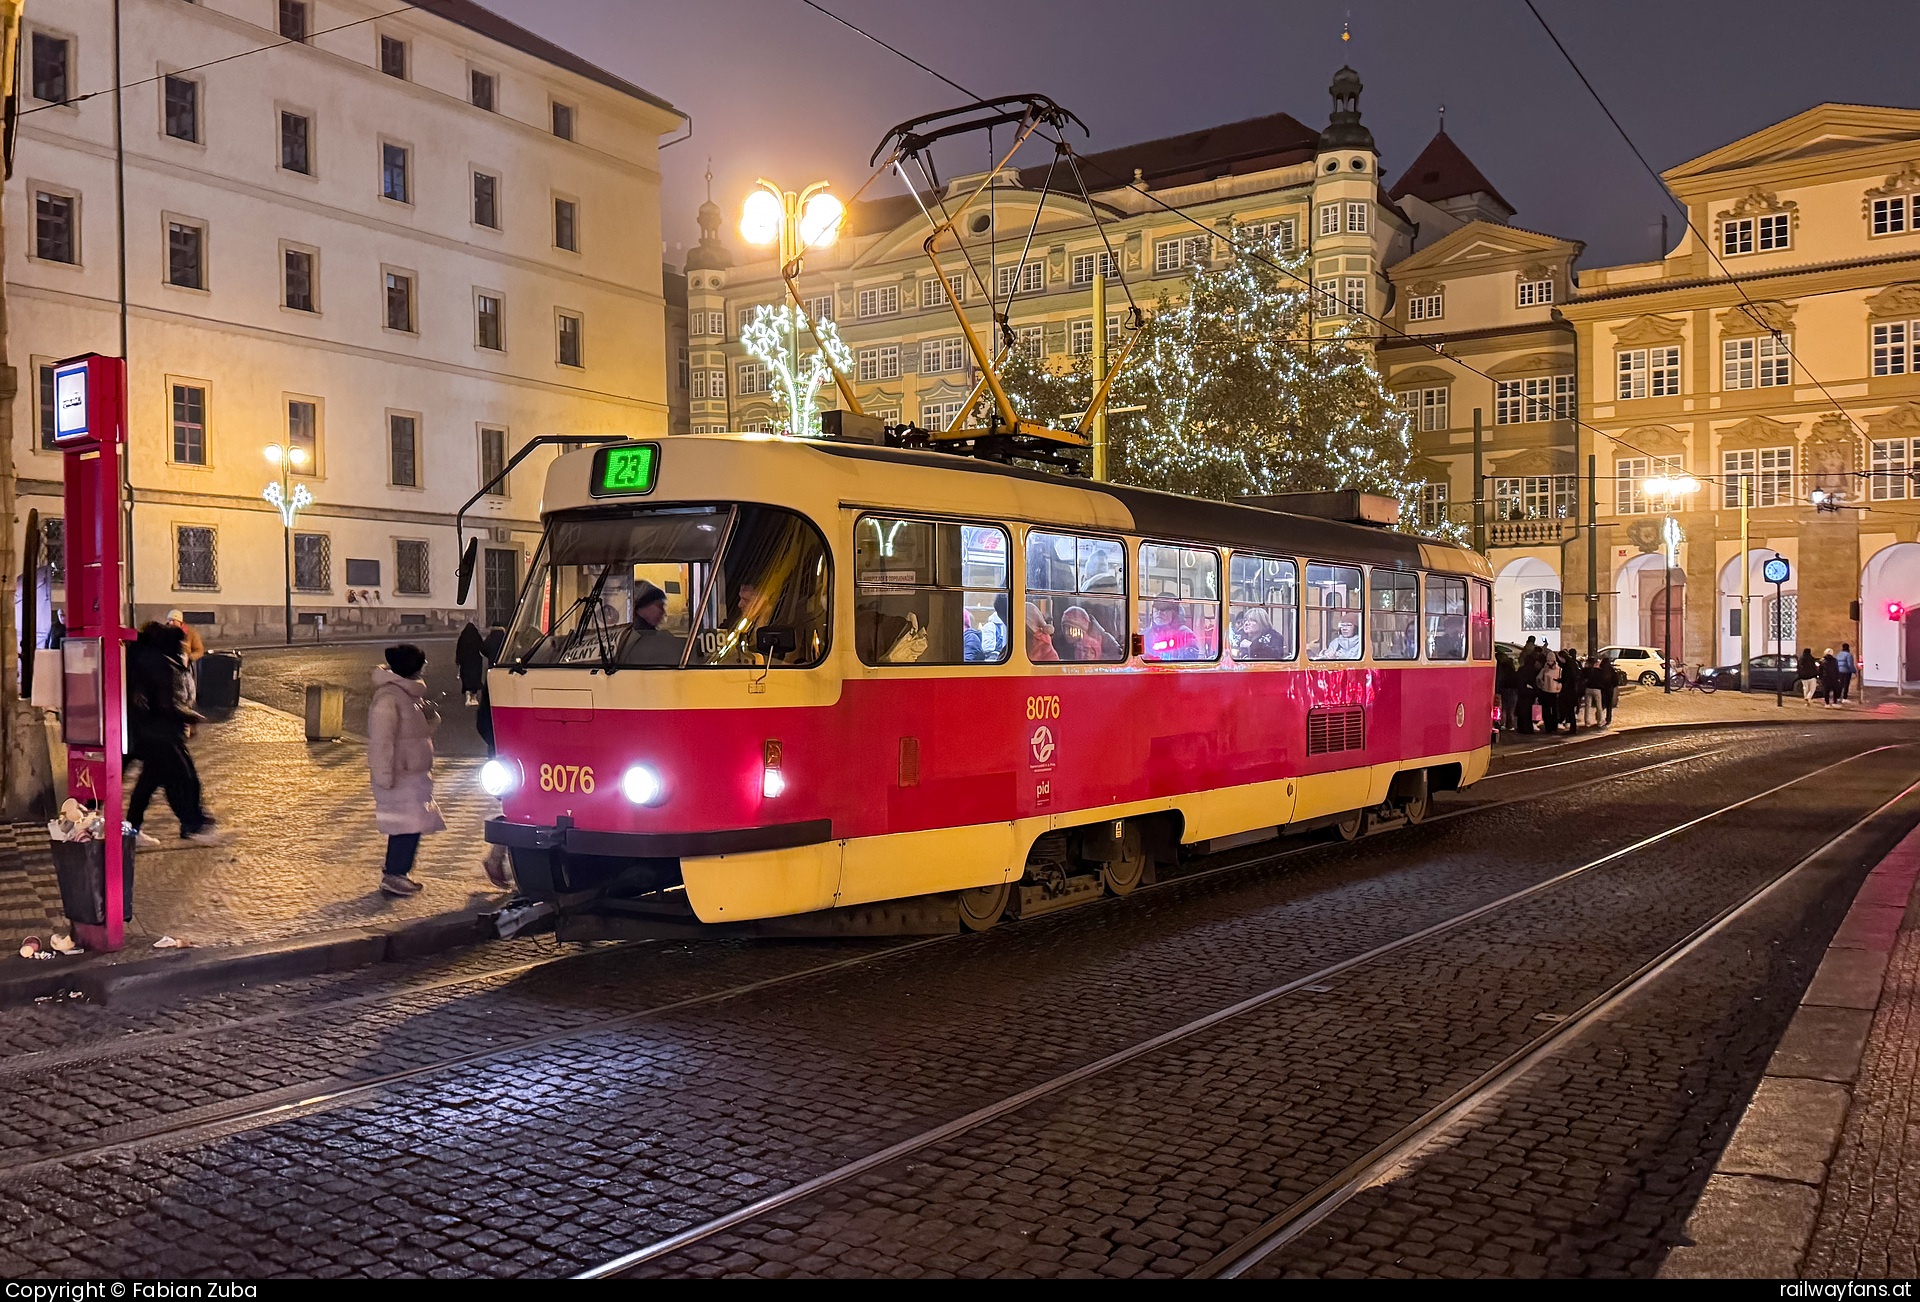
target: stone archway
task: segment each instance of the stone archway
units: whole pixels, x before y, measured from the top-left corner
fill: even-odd
[[[1520,644],[1530,635],[1557,647],[1561,645],[1562,587],[1560,575],[1551,565],[1537,557],[1523,555],[1504,566],[1496,577],[1494,585],[1494,623],[1496,640]]]
[[[1738,554],[1724,564],[1719,571],[1715,639],[1716,665],[1738,665],[1742,641],[1734,615],[1740,608],[1741,584]],[[1748,644],[1753,656],[1775,653],[1774,624],[1774,586],[1764,581],[1764,564],[1778,553],[1770,548],[1753,548],[1746,553],[1751,575],[1749,590],[1753,622]],[[1784,653],[1797,653],[1797,600],[1799,571],[1795,565],[1791,579],[1780,589],[1787,608],[1780,616],[1785,632],[1778,649]]]
[[[1615,576],[1614,643],[1621,645],[1663,647],[1666,634],[1665,605],[1669,588],[1663,552],[1638,555],[1620,567]],[[1686,574],[1684,568],[1674,567],[1670,576],[1673,608],[1672,642],[1676,655],[1684,645],[1686,597]]]
[[[1894,686],[1902,663],[1901,626],[1887,617],[1887,603],[1897,601],[1910,610],[1920,606],[1920,543],[1896,543],[1876,552],[1863,569],[1861,579],[1860,657],[1865,684],[1886,687]],[[1910,653],[1904,657],[1907,685],[1920,681],[1920,665]],[[1825,648],[1815,647],[1816,654]]]

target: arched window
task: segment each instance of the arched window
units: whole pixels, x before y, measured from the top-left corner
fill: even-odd
[[[1536,589],[1522,593],[1523,631],[1532,632],[1559,630],[1561,626],[1562,608],[1562,593],[1556,589]]]

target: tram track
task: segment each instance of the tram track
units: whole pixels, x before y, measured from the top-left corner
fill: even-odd
[[[359,1101],[405,1082],[610,1031],[687,1008],[712,1004],[963,939],[966,933],[928,937],[762,979],[743,982],[552,1031],[514,1039],[364,1077],[322,1077],[105,1129],[87,1142],[0,1158],[0,1175],[17,1178],[70,1161],[140,1147],[174,1147],[223,1136]],[[338,1001],[200,1028],[157,1033],[157,1039],[75,1047],[74,1059],[135,1058],[227,1032],[347,1008],[392,1001],[375,992]],[[1436,814],[1415,826],[1426,827],[1460,817],[1574,792],[1725,753],[1725,746],[1696,751],[1680,757]],[[1184,873],[1139,888],[1136,895],[1220,876],[1265,868],[1289,859],[1340,848],[1335,843],[1317,841]],[[394,994],[395,999],[609,952],[601,949],[471,974],[453,975]],[[1628,848],[1438,925],[1447,929],[1633,850]],[[1288,991],[1434,934],[1430,927],[1288,985]],[[31,1055],[40,1069],[53,1061],[44,1055]],[[1689,823],[1657,835],[1656,840],[1693,825]],[[1705,817],[1727,812],[1757,795]],[[0,1063],[0,1076],[6,1075],[10,1064]]]
[[[575,1279],[616,1278],[766,1218],[927,1149],[941,1145],[1054,1096],[1302,992],[1321,990],[1329,980],[1462,928],[1762,800],[1868,756],[1897,749],[1896,744],[1871,747],[1686,820],[1538,882],[1280,984],[1042,1081],[802,1182],[579,1272]],[[1208,1264],[1217,1273],[1249,1269],[1365,1187],[1378,1173],[1406,1160],[1447,1127],[1525,1074],[1531,1067],[1681,959],[1827,849],[1920,787],[1917,782],[1727,908],[1568,1016],[1554,1030],[1529,1042],[1300,1200]],[[1420,826],[1648,771],[1644,768],[1547,791],[1473,806],[1428,820]],[[1305,848],[1173,879],[1178,882],[1263,865],[1316,847]],[[1670,767],[1671,760],[1647,768]]]

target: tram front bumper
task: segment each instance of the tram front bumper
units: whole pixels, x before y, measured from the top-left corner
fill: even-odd
[[[485,822],[485,840],[508,847],[512,854],[516,881],[522,893],[534,899],[569,904],[568,899],[620,885],[622,892],[662,888],[679,882],[682,861],[790,850],[825,844],[833,839],[831,819],[823,819],[747,828],[677,833],[629,833],[580,828],[563,816],[555,825],[519,824],[498,816]]]

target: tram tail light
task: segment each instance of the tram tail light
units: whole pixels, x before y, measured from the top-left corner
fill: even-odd
[[[763,798],[770,799],[780,796],[787,787],[782,769],[783,757],[783,746],[779,740],[767,740],[764,746],[764,757],[761,789]]]

